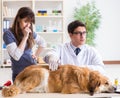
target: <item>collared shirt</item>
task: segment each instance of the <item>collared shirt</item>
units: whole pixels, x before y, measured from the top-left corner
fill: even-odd
[[[87,45],[86,44],[81,46],[81,48],[80,46],[81,50],[80,52],[76,57],[76,54],[74,52],[75,47],[70,44],[72,43],[66,43],[62,45],[58,45],[58,47],[56,47],[56,49],[51,50],[48,54],[54,55],[54,56],[58,57],[61,65],[68,64],[70,64],[78,66],[92,68],[90,69],[96,70],[104,74],[105,73],[104,66],[101,55],[99,54],[95,48]],[[45,62],[47,62],[46,60]]]
[[[76,55],[77,55],[78,55],[81,50],[80,47],[76,47],[71,43],[70,42],[71,49],[72,47],[74,51]],[[80,49],[78,53],[76,54],[76,49],[79,48]]]

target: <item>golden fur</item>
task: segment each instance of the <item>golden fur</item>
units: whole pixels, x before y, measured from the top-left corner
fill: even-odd
[[[50,71],[48,70],[48,66],[41,66],[39,65],[35,66],[33,65],[26,68],[16,77],[15,81],[12,86],[8,87],[9,88],[4,88],[2,91],[2,95],[5,97],[14,96],[20,93],[26,92],[30,92],[34,93],[38,92],[38,93],[42,92],[41,93],[47,92],[52,93],[62,93],[66,94],[79,93],[90,93],[90,95],[93,95],[95,91],[96,92],[98,93],[103,92],[114,92],[114,88],[109,82],[108,78],[100,74],[99,72],[88,69],[89,68],[80,67],[72,65],[62,65],[57,69],[59,70],[54,71]]]

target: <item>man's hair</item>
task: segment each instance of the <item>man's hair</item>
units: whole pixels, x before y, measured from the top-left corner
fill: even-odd
[[[77,27],[81,26],[86,28],[86,25],[80,21],[78,20],[76,20],[72,22],[68,25],[68,33],[72,33],[72,35],[74,31]]]

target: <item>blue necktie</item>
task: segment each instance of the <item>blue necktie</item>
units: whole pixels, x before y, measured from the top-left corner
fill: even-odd
[[[75,50],[75,54],[78,55],[81,50],[80,48],[76,48]]]

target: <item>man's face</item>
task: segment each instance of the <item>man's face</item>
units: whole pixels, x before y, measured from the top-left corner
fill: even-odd
[[[77,47],[82,45],[85,44],[86,40],[86,28],[82,26],[77,27],[74,31],[72,35],[72,33],[69,33],[69,35],[71,39],[72,44]]]

